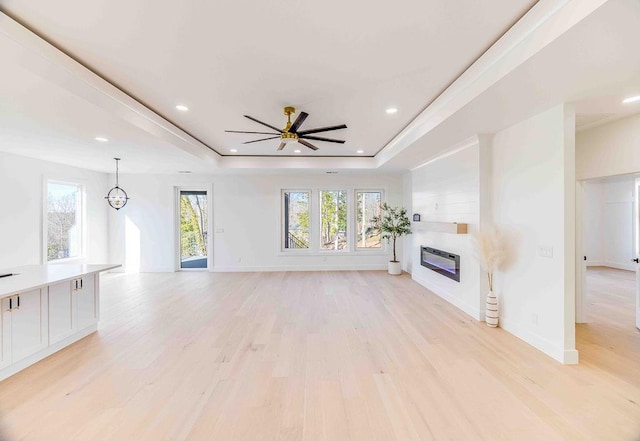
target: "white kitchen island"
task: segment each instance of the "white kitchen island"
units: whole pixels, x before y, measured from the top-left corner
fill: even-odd
[[[100,290],[99,273],[119,267],[119,264],[60,264],[33,265],[0,270],[0,274],[14,274],[0,279],[0,381],[96,331],[99,318],[99,308]]]

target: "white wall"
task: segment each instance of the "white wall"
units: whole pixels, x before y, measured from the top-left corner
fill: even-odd
[[[128,271],[167,272],[176,270],[176,238],[175,186],[203,186],[213,189],[212,223],[210,227],[213,239],[213,271],[313,270],[318,269],[385,269],[389,258],[389,252],[356,252],[338,255],[330,254],[291,255],[280,252],[281,189],[340,189],[372,188],[385,190],[385,199],[393,205],[402,205],[402,176],[377,174],[327,175],[323,173],[303,174],[244,174],[205,176],[199,175],[121,175],[121,186],[127,190],[131,199],[125,208],[110,214],[112,241],[111,251],[113,260],[125,263]],[[402,247],[398,251],[402,255]]]
[[[109,187],[107,174],[90,171],[53,163],[0,152],[0,188],[2,188],[2,202],[0,206],[0,268],[43,263],[44,256],[43,235],[43,196],[46,178],[83,184],[86,192],[86,254],[85,262],[108,262],[108,242],[107,205],[104,199]]]
[[[589,179],[640,172],[640,113],[629,117],[587,130],[581,131],[576,134],[576,177],[580,180]]]
[[[587,265],[592,266],[599,265],[628,270],[635,271],[635,264],[631,262],[635,255],[634,206],[635,179],[632,175],[602,180],[594,180],[585,182],[585,237]]]
[[[604,204],[602,183],[596,180],[584,182],[584,216],[583,220],[584,224],[584,253],[587,257],[587,265],[596,266],[603,265],[604,261],[603,238],[603,212]]]
[[[484,312],[481,301],[483,288],[478,262],[473,256],[470,236],[429,231],[420,223],[413,223],[409,253],[413,279],[436,294],[444,298],[478,320],[483,319]],[[432,162],[412,172],[412,202],[413,212],[421,214],[421,221],[468,223],[470,233],[478,230],[480,219],[480,147],[477,140],[471,144],[453,154]],[[420,265],[420,250],[423,245],[451,252],[460,255],[461,276],[459,283]]]
[[[570,363],[577,362],[574,328],[575,300],[575,146],[575,117],[572,109],[558,106],[495,134],[492,149],[492,211],[494,223],[507,233],[510,244],[510,254],[507,266],[495,275],[496,292],[499,296],[501,311],[501,326],[559,361]],[[542,257],[540,247],[552,249],[552,257]]]

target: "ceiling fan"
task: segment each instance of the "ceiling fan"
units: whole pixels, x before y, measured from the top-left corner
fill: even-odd
[[[321,137],[312,135],[317,133],[338,130],[348,128],[345,124],[305,130],[298,130],[309,115],[305,112],[301,112],[292,124],[291,117],[295,112],[295,107],[288,106],[284,108],[284,115],[287,115],[288,120],[283,130],[271,125],[263,122],[248,115],[243,116],[247,118],[271,129],[279,133],[264,132],[227,130],[224,132],[233,133],[274,135],[270,137],[245,142],[242,144],[247,144],[280,138],[281,142],[277,150],[281,152],[288,143],[299,143],[315,151],[319,149],[307,140],[321,141],[342,144],[346,141]]]

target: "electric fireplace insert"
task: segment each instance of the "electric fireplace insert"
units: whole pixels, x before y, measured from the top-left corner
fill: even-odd
[[[457,282],[460,282],[460,256],[449,252],[429,247],[423,246],[421,248],[421,265],[434,271]]]

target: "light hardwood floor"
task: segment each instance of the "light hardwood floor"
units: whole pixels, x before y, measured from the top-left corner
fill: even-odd
[[[592,315],[594,323],[578,327],[580,366],[563,366],[500,329],[489,329],[403,276],[393,277],[381,272],[282,272],[278,273],[197,273],[114,275],[103,276],[102,319],[99,332],[0,383],[0,430],[6,440],[136,440],[396,441],[415,440],[640,440],[640,336],[627,321],[612,318],[618,308],[616,294],[593,294],[589,301],[603,312]],[[590,273],[591,286],[607,286],[595,273]]]

